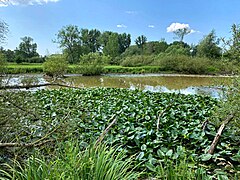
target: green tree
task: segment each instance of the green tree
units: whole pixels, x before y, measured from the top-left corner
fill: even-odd
[[[165,52],[165,51],[168,47],[168,45],[166,41],[162,40],[163,41],[153,41],[146,43],[144,50],[145,54],[149,55],[162,53]]]
[[[101,54],[97,52],[95,53],[91,53],[84,55],[80,56],[80,62],[78,70],[79,72],[80,73],[84,75],[99,75],[103,73],[104,71],[104,64],[105,64],[109,63],[110,59],[110,57],[109,56],[101,55]]]
[[[136,45],[141,49],[141,53],[143,54],[143,50],[145,43],[146,45],[147,40],[146,36],[142,35],[140,36],[138,36],[135,41]]]
[[[25,36],[26,37],[21,38],[22,42],[20,42],[19,46],[16,50],[17,55],[23,56],[21,57],[25,60],[26,60],[33,57],[39,56],[39,54],[37,52],[37,44],[35,43],[33,43],[33,38]]]
[[[192,31],[188,28],[186,27],[184,28],[175,30],[175,31],[172,32],[176,35],[180,42],[183,42],[184,37]]]
[[[95,29],[90,30],[86,29],[81,29],[81,36],[82,44],[84,47],[85,52],[83,53],[86,54],[91,52],[95,53],[93,52],[98,52],[101,45],[100,39],[101,33],[99,30]]]
[[[6,40],[8,32],[9,32],[8,25],[7,23],[0,19],[0,44],[4,43]]]
[[[101,35],[100,40],[102,48],[104,48],[107,44],[107,43],[109,40],[110,35],[114,33],[110,31],[104,31]]]
[[[7,63],[6,65],[6,59],[3,53],[0,52],[0,76],[6,73],[6,67]],[[0,85],[1,87],[1,83]]]
[[[227,40],[223,38],[222,40],[224,44],[225,48],[226,54],[230,59],[231,60],[235,60],[239,62],[240,62],[240,25],[234,24],[233,24],[231,29],[232,35],[232,37],[228,40]]]
[[[59,47],[62,48],[64,53],[66,53],[70,63],[74,63],[78,61],[79,57],[82,53],[81,44],[81,40],[80,31],[78,27],[74,25],[67,25],[69,26],[64,26],[58,33],[56,36],[57,36],[57,38],[54,42],[59,44]]]
[[[166,49],[165,54],[168,55],[174,55],[172,56],[179,55],[183,55],[190,56],[190,48],[186,47],[182,46],[184,45],[178,44],[173,44],[171,45]]]
[[[197,47],[197,56],[202,57],[213,58],[217,58],[221,57],[221,48],[217,45],[219,44],[219,40],[217,38],[214,30],[212,30],[208,35],[201,40]]]
[[[130,46],[131,42],[131,36],[130,34],[122,33],[124,34],[120,34],[118,35],[119,43],[119,52],[120,54],[124,52],[125,52],[126,49]]]
[[[116,33],[112,33],[109,37],[109,38],[106,44],[103,49],[103,53],[106,55],[108,55],[112,57],[113,58],[114,58],[120,55],[120,47],[119,43],[118,34]]]
[[[49,56],[43,64],[43,71],[48,75],[54,77],[62,77],[67,70],[68,66],[66,58],[64,55],[52,55],[50,56]]]

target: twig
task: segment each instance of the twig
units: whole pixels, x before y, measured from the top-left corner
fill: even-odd
[[[97,140],[95,144],[96,147],[102,140],[103,140],[105,136],[108,132],[109,130],[116,122],[117,121],[116,114],[114,114],[110,119],[110,120],[114,119],[113,120],[108,126],[102,133]]]
[[[162,116],[172,104],[172,101],[170,104],[166,106],[164,110],[163,109],[161,113],[159,113],[157,121],[157,131],[159,131],[160,118],[162,117]]]
[[[224,121],[220,127],[217,133],[216,134],[216,135],[211,145],[209,150],[208,151],[209,154],[214,154],[214,151],[218,143],[224,129],[227,124],[234,118],[234,114],[232,114],[228,116]]]
[[[208,120],[208,119],[204,121],[202,125],[202,129],[204,132],[209,121]]]

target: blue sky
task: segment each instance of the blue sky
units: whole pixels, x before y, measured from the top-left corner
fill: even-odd
[[[157,41],[163,38],[169,43],[175,40],[173,33],[167,32],[167,28],[173,23],[183,23],[189,25],[193,32],[185,37],[184,42],[196,44],[207,34],[214,28],[218,37],[229,37],[232,23],[240,24],[240,0],[0,0],[0,18],[9,24],[10,31],[7,43],[4,48],[14,49],[19,45],[21,37],[28,36],[32,37],[38,45],[38,52],[41,54],[61,52],[56,43],[55,45],[52,41],[57,33],[62,27],[70,24],[79,26],[81,28],[86,28],[91,29],[95,28],[104,31],[112,31],[121,33],[125,32],[132,34],[132,44],[137,36],[141,35],[145,35],[149,41]]]

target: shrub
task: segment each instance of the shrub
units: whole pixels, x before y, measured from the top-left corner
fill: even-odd
[[[49,57],[48,57],[46,61],[46,62],[43,63],[43,71],[48,75],[54,77],[60,77],[64,75],[64,74],[67,70],[68,66],[65,56],[61,55],[53,55]]]
[[[148,65],[152,63],[154,59],[154,56],[143,56],[138,55],[134,56],[127,57],[122,61],[121,65],[127,67],[134,67]]]
[[[2,75],[6,73],[6,59],[3,53],[0,53],[0,75]]]
[[[216,71],[218,71],[218,69],[211,65],[213,64],[210,59],[204,58],[195,58],[187,56],[182,55],[172,56],[162,55],[157,58],[156,59],[152,64],[155,65],[161,66],[162,69],[166,71],[174,71],[182,73],[197,74],[201,74],[212,73]],[[211,69],[208,68],[211,67]]]
[[[80,58],[80,63],[78,68],[78,72],[82,74],[87,76],[92,75],[99,75],[103,73],[104,71],[104,64],[105,64],[109,63],[110,59],[110,57],[108,56],[102,55],[98,53],[90,53],[86,55],[82,55]]]
[[[28,59],[28,62],[31,63],[42,63],[46,60],[45,59],[44,57],[40,57],[36,56],[37,57],[32,57]]]

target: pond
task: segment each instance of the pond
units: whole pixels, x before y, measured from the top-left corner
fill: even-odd
[[[231,77],[221,76],[189,75],[165,74],[140,74],[136,75],[120,74],[107,74],[109,75],[97,76],[88,76],[70,75],[66,75],[66,78],[63,79],[63,81],[70,85],[81,87],[106,87],[121,88],[136,89],[140,89],[144,91],[161,92],[173,92],[185,94],[199,94],[208,95],[213,97],[218,98],[222,96],[222,91],[223,87],[231,82]],[[8,83],[12,85],[20,84],[28,82],[26,79],[31,78],[37,79],[37,83],[41,84],[46,83],[52,81],[46,78],[42,75],[28,75],[23,75],[13,76],[10,78],[8,78]],[[55,87],[42,87],[39,89],[48,88],[57,88]]]

